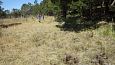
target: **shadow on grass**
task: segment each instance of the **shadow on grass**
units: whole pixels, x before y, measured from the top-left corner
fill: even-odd
[[[91,29],[92,30],[96,29],[100,27],[100,25],[97,25],[98,21],[96,20],[92,21],[86,20],[84,20],[80,18],[72,17],[73,18],[70,17],[66,19],[64,24],[60,25],[56,25],[56,27],[60,28],[62,31],[73,31],[78,32],[87,30]]]

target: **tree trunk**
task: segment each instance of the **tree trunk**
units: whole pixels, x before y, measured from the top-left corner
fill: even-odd
[[[61,6],[60,4],[61,8],[61,14],[64,19],[66,19],[67,11],[67,0],[60,0]]]
[[[108,19],[109,11],[109,1],[107,0],[105,0],[105,19],[107,20]]]

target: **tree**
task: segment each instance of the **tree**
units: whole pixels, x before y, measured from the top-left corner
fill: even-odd
[[[21,16],[21,13],[19,9],[15,9],[13,8],[11,13],[13,17],[15,17],[16,18]]]
[[[1,7],[1,6],[3,2],[1,0],[0,2],[0,18],[4,18],[5,13],[4,12],[3,10],[5,9]]]
[[[115,13],[111,10],[111,8],[112,10],[111,5],[113,5],[115,0],[51,0],[51,2],[55,5],[56,5],[60,8],[60,12],[62,17],[59,17],[66,20],[68,14],[70,16],[80,15],[78,16],[82,18],[82,19],[93,20],[98,20],[112,18],[109,16],[113,16],[115,15],[111,14],[112,12]],[[115,9],[114,7],[113,9]]]
[[[40,4],[40,8],[39,8],[41,13],[43,13],[47,15],[53,15],[54,11],[54,6],[51,2],[51,0],[43,0]]]
[[[10,18],[10,10],[5,10],[4,13],[5,13],[7,18]]]
[[[26,4],[23,4],[21,7],[21,13],[23,17],[24,15],[24,17],[28,15],[32,14],[32,4],[30,3]]]
[[[6,14],[10,14],[10,10],[6,10],[4,11]]]
[[[54,15],[56,11],[55,8],[56,10],[56,6],[50,1],[52,0],[43,0],[40,4],[36,4],[32,7],[34,15],[38,15],[36,14],[41,13],[47,15]],[[58,8],[57,7],[57,9],[58,9]]]

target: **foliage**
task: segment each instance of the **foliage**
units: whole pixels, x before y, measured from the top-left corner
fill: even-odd
[[[38,0],[35,0],[34,3],[35,4],[27,3],[26,5],[26,3],[22,5],[20,10],[21,16],[25,17],[31,15],[35,15],[35,16],[39,14],[50,15],[52,15],[56,17],[56,18],[61,20],[66,21],[66,20],[68,17],[68,16],[70,17],[74,17],[78,16],[82,19],[95,20],[107,19],[111,20],[114,19],[115,15],[115,11],[112,11],[112,9],[115,9],[115,8],[112,7],[111,4],[113,1],[114,0],[44,0],[40,3],[38,3]],[[4,9],[0,6],[0,10],[1,10],[0,12],[2,12],[3,11],[2,9]],[[2,4],[1,0],[0,2],[0,5]],[[19,12],[18,13],[19,15]]]
[[[31,14],[32,12],[32,4],[30,3],[26,4],[23,4],[21,7],[21,13],[23,17],[24,15],[24,17]]]
[[[55,5],[51,2],[51,0],[44,0],[39,4],[37,3],[37,0],[35,0],[34,4],[33,5],[25,4],[22,5],[21,9],[22,13],[25,13],[26,16],[29,10],[31,13],[30,13],[31,15],[36,15],[40,13],[40,14],[45,14],[45,15],[54,15],[54,14],[57,14],[58,10],[59,10],[59,7]],[[30,10],[31,10],[31,11]]]
[[[107,19],[109,18],[111,21],[113,17],[114,19],[115,12],[110,9],[112,7],[111,4],[113,0],[100,0],[102,1],[98,0],[51,0],[54,4],[59,6],[61,10],[61,15],[66,17],[67,15],[74,16],[78,15],[83,18],[90,20],[96,20],[94,19],[99,20],[103,19],[102,18],[106,20]]]
[[[1,6],[3,2],[1,0],[0,2],[0,18],[2,18],[4,14],[3,9]]]
[[[21,13],[19,9],[12,9],[11,15],[16,18],[21,16]]]

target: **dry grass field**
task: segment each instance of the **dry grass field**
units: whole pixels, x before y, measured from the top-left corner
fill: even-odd
[[[43,23],[39,23],[35,18],[29,17],[31,18],[23,19],[25,18],[12,19],[8,19],[0,20],[1,24],[22,23],[23,24],[18,25],[10,26],[6,28],[0,28],[0,65],[115,65],[115,40],[113,40],[111,36],[101,36],[98,31],[101,30],[92,30],[82,31],[78,33],[73,31],[62,31],[58,28],[55,26],[59,24],[56,22],[55,21],[53,17],[46,17],[46,19],[41,22]],[[92,35],[93,33],[93,37]]]

